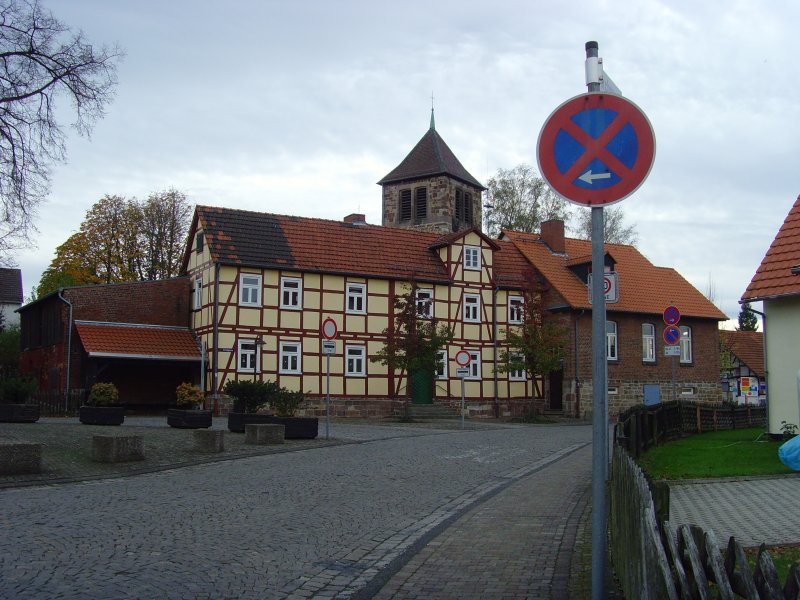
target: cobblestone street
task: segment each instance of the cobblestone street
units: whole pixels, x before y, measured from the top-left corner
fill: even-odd
[[[587,426],[510,426],[470,431],[338,425],[330,431],[340,439],[350,436],[356,443],[226,461],[121,478],[46,486],[0,490],[0,511],[3,535],[0,545],[1,598],[277,598],[352,597],[376,577],[400,568],[419,545],[484,499],[588,444],[591,434]],[[559,493],[551,487],[541,493]]]

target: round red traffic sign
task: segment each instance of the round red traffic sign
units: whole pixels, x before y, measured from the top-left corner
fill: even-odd
[[[664,342],[668,345],[672,346],[676,345],[680,342],[681,334],[679,328],[673,325],[670,325],[665,328],[663,332],[663,336]]]
[[[464,367],[468,366],[471,361],[471,357],[470,353],[465,350],[461,350],[455,354],[455,360],[460,367]]]
[[[664,309],[663,314],[663,319],[666,325],[677,325],[681,318],[680,310],[676,307],[671,305]]]
[[[331,340],[336,338],[338,334],[338,327],[335,321],[332,318],[328,317],[322,322],[322,335],[326,340]]]
[[[537,145],[537,159],[541,175],[555,192],[569,201],[586,206],[603,206],[619,201],[633,193],[648,176],[655,156],[655,139],[652,127],[645,114],[633,103],[622,97],[605,93],[589,93],[572,98],[561,105],[548,117],[540,133]]]

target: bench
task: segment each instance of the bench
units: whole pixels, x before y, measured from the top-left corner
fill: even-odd
[[[135,461],[145,460],[144,451],[143,435],[102,435],[96,434],[92,436],[92,460],[96,462],[113,463]]]
[[[38,443],[16,442],[4,440],[0,442],[0,475],[12,475],[41,473],[42,453],[42,444]]]
[[[245,427],[245,444],[266,445],[284,444],[285,426],[280,424],[247,424]]]
[[[203,453],[219,453],[224,452],[224,430],[200,429],[192,431],[195,444],[195,451]]]

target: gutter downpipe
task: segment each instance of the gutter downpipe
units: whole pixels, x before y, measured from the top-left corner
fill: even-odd
[[[769,434],[770,432],[770,407],[769,396],[770,388],[768,380],[768,371],[769,373],[767,355],[768,351],[767,346],[767,318],[765,313],[756,310],[751,308],[752,312],[761,316],[764,332],[763,356],[764,362],[764,379],[766,384],[765,389],[765,398],[767,421],[767,428]]]
[[[495,418],[499,418],[499,403],[498,386],[499,388],[497,365],[498,356],[497,321],[497,297],[500,289],[496,286],[493,291],[493,321],[492,325],[493,329],[493,351],[494,371],[493,375],[494,391],[494,414]]]
[[[66,384],[64,390],[64,404],[65,414],[69,407],[69,401],[71,377],[71,345],[73,318],[73,304],[62,295],[64,288],[58,289],[58,297],[62,302],[66,303],[69,308],[69,320],[67,340],[66,374]]]
[[[212,367],[212,378],[214,406],[214,413],[217,414],[219,409],[218,404],[219,395],[218,390],[218,350],[219,330],[218,325],[219,303],[219,290],[220,262],[215,263],[215,278],[214,285],[213,334]]]

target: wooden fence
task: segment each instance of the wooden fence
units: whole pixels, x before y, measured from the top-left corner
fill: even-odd
[[[46,417],[59,417],[74,416],[78,414],[78,409],[85,399],[86,391],[82,389],[73,389],[67,398],[63,392],[38,392],[34,397],[38,404],[40,409],[40,415]]]
[[[800,595],[800,569],[797,564],[791,567],[786,582],[781,586],[772,559],[763,544],[760,549],[754,570],[750,568],[741,545],[731,536],[724,558],[713,532],[705,532],[698,526],[681,525],[676,533],[668,521],[659,522],[648,483],[642,471],[624,448],[614,444],[611,473],[608,486],[609,496],[609,533],[612,563],[626,598],[647,599],[702,599],[711,598],[760,600],[797,600]]]
[[[615,426],[614,433],[617,443],[621,445],[633,456],[638,458],[642,452],[653,446],[685,435],[727,429],[747,428],[766,425],[766,408],[762,406],[713,405],[679,400],[651,406],[636,406],[621,413]]]

